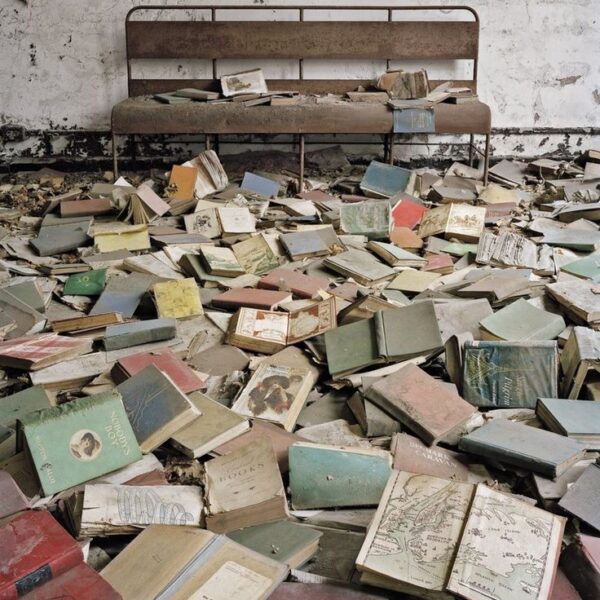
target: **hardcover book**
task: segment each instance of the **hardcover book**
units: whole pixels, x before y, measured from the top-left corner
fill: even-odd
[[[116,390],[75,400],[64,404],[24,416],[20,421],[27,450],[37,473],[45,495],[50,495],[120,468],[141,458],[141,453],[123,406],[121,395]]]
[[[317,230],[312,231],[304,231],[281,234],[279,240],[292,260],[301,260],[305,258],[326,255],[330,252],[329,247]]]
[[[193,198],[198,172],[196,168],[189,166],[174,165],[171,170],[167,191],[170,200],[176,200],[185,201]]]
[[[574,399],[578,398],[589,373],[600,372],[600,333],[585,327],[575,326],[571,333],[560,356],[560,363],[563,379],[561,392],[565,398]]]
[[[242,275],[246,272],[237,259],[232,250],[227,247],[203,247],[201,251],[201,257],[205,265],[207,270],[211,275],[215,275],[227,277],[234,277],[238,275]]]
[[[341,230],[345,233],[359,235],[363,235],[370,239],[383,239],[388,238],[390,225],[390,205],[388,201],[367,201],[363,202],[342,204],[340,208],[340,224]]]
[[[169,318],[164,319],[153,319],[142,321],[137,321],[121,324],[107,326],[104,336],[104,346],[107,351],[116,350],[166,340],[173,339],[177,333],[177,323],[175,319]]]
[[[0,425],[15,429],[17,420],[32,412],[52,407],[52,404],[45,389],[41,386],[33,386],[0,399]]]
[[[223,207],[217,209],[220,222],[223,232],[228,234],[245,233],[253,233],[255,230],[255,219],[247,207]]]
[[[202,235],[209,239],[219,238],[222,234],[222,230],[217,213],[216,208],[205,208],[196,211],[190,214],[184,215],[184,221],[187,233],[197,233]]]
[[[394,277],[396,273],[391,267],[383,264],[368,252],[351,249],[336,255],[327,258],[323,261],[323,265],[346,277],[351,277],[358,283],[362,285],[373,285]]]
[[[133,273],[126,276],[113,277],[109,279],[102,293],[96,302],[89,314],[92,315],[114,312],[120,313],[124,319],[131,318],[137,309],[144,295],[156,279],[152,276],[147,274]]]
[[[405,191],[412,175],[412,171],[401,167],[391,165],[376,161],[371,161],[366,171],[360,184],[361,189],[365,195],[376,198],[388,198],[399,192]]]
[[[160,318],[169,318],[182,319],[203,315],[203,309],[199,290],[198,286],[193,278],[181,279],[183,280],[161,282],[154,284],[153,291],[158,314]]]
[[[260,234],[235,244],[230,248],[245,272],[260,275],[271,271],[279,266],[279,261],[277,257],[262,234]]]
[[[559,501],[559,505],[562,509],[575,516],[600,532],[600,516],[598,510],[598,497],[600,493],[600,465],[597,461],[588,466],[581,475],[567,490],[565,494]]]
[[[468,242],[477,241],[484,230],[486,209],[482,207],[465,204],[449,203],[432,209],[424,215],[419,226],[418,235],[422,238],[443,234],[447,239],[454,238]]]
[[[286,268],[277,268],[264,275],[258,282],[257,287],[263,289],[281,290],[283,291],[288,290],[298,297],[310,299],[315,298],[320,291],[329,289],[329,280],[325,278],[308,276],[298,271]]]
[[[378,241],[369,241],[366,247],[380,257],[389,265],[393,267],[399,266],[406,267],[413,267],[418,268],[422,267],[427,263],[427,259],[421,257],[394,244]]]
[[[292,301],[292,297],[291,293],[284,291],[268,290],[252,288],[243,288],[239,289],[232,289],[214,296],[211,303],[214,307],[229,309],[236,309],[240,307],[246,307],[267,310],[274,310],[281,304]]]

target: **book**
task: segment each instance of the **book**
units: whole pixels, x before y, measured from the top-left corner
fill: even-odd
[[[151,245],[147,226],[143,224],[135,225],[127,225],[123,223],[115,223],[113,222],[100,225],[94,225],[94,243],[98,252],[105,253],[121,250],[126,250],[133,251],[150,249]]]
[[[317,230],[311,230],[307,231],[303,231],[281,234],[279,239],[284,248],[292,260],[301,260],[305,258],[327,255],[330,251],[329,246]]]
[[[247,308],[240,308],[230,321],[227,333],[227,343],[245,349],[268,354],[272,354],[291,344],[308,339],[334,329],[336,325],[335,299],[331,297],[321,302],[316,302],[307,307],[287,313]]]
[[[450,203],[429,210],[423,217],[419,226],[418,233],[419,237],[424,238],[442,234],[446,239],[455,238],[465,242],[477,241],[484,230],[486,209],[482,207],[465,204]]]
[[[244,371],[248,366],[250,359],[242,350],[229,345],[224,344],[211,347],[189,357],[188,364],[203,374],[221,376],[228,375],[236,371]]]
[[[53,333],[45,333],[32,336],[26,336],[0,342],[0,366],[33,371],[91,352],[92,348],[92,340],[85,338],[73,338]]]
[[[401,248],[412,251],[416,251],[422,248],[424,244],[423,240],[414,232],[410,229],[406,227],[400,227],[394,226],[390,232],[390,242]]]
[[[29,456],[35,468],[45,495],[50,495],[120,468],[140,459],[141,454],[132,429],[124,409],[122,397],[118,391],[112,391],[73,400],[64,404],[25,415],[19,420]]]
[[[582,533],[578,533],[562,553],[560,559],[560,566],[583,600],[594,600],[600,596],[600,538]]]
[[[464,345],[462,388],[463,398],[475,406],[498,408],[534,408],[538,397],[557,397],[558,361],[556,341],[511,342],[499,341],[466,341]]]
[[[80,247],[87,246],[90,240],[89,231],[91,223],[91,218],[84,217],[84,219],[62,225],[58,224],[51,226],[42,226],[38,233],[38,237],[29,240],[29,244],[39,256],[44,257],[73,251]]]
[[[267,273],[275,269],[279,266],[279,261],[277,257],[262,234],[260,234],[235,244],[230,248],[245,272],[260,275]]]
[[[268,91],[262,70],[263,69],[258,68],[250,70],[221,76],[220,80],[223,96],[229,97],[241,94],[266,94]]]
[[[600,275],[600,265],[598,253],[595,252],[585,257],[573,261],[563,265],[561,265],[560,270],[585,279],[597,279]]]
[[[224,247],[203,247],[201,251],[201,258],[208,272],[212,275],[217,275],[227,277],[234,277],[238,275],[242,275],[246,272],[239,262],[231,249]]]
[[[410,294],[418,294],[428,289],[434,281],[435,281],[441,276],[437,273],[432,273],[424,271],[420,271],[408,268],[404,270],[395,276],[386,286],[385,290],[398,290]]]
[[[422,267],[426,264],[427,260],[413,253],[399,247],[394,244],[377,241],[369,241],[366,247],[385,261],[389,265],[393,267],[399,266],[406,267]]]
[[[169,204],[159,197],[150,186],[142,183],[135,191],[129,195],[129,203],[126,210],[124,221],[131,221],[135,224],[147,224],[166,214],[171,208]]]
[[[400,192],[405,191],[411,178],[412,171],[397,166],[391,165],[377,161],[371,161],[365,172],[360,184],[361,189],[365,195],[375,198],[388,198]]]
[[[203,315],[203,309],[199,289],[193,277],[179,280],[158,282],[154,284],[152,289],[159,318],[166,318],[183,319]]]
[[[600,531],[600,516],[597,509],[598,494],[600,493],[600,465],[597,461],[588,466],[576,481],[569,486],[565,494],[559,501],[559,505],[561,508],[597,530]]]
[[[0,288],[0,314],[4,323],[0,328],[5,327],[7,323],[9,328],[1,337],[16,337],[38,333],[45,328],[47,321],[47,317],[41,312],[33,309],[27,304],[14,295],[7,289]]]
[[[443,346],[432,301],[425,301],[411,305],[375,312],[372,319],[366,319],[338,327],[326,333],[324,339],[329,373],[336,379],[371,365],[388,362],[397,362],[422,355],[429,355],[439,351]],[[411,331],[411,336],[402,335],[403,331]]]
[[[187,456],[194,458],[202,457],[222,445],[246,432],[250,427],[249,420],[199,392],[191,394],[189,398],[199,412],[195,419],[172,434],[170,442],[174,447]]]
[[[202,235],[209,239],[219,238],[222,234],[222,229],[219,221],[217,212],[215,208],[204,208],[196,211],[190,214],[184,215],[184,221],[187,233],[197,233]]]
[[[5,470],[0,470],[0,520],[4,518],[31,508],[31,504],[9,472]]]
[[[164,374],[155,365],[151,364],[116,387],[122,398],[124,407],[141,450],[144,454],[150,452],[168,440],[177,430],[193,421],[199,414],[198,409],[192,404],[184,393]]]
[[[342,231],[349,234],[363,235],[370,239],[383,239],[388,238],[390,225],[390,205],[388,201],[367,201],[363,202],[342,204],[340,208],[340,226]]]
[[[284,291],[269,290],[250,288],[242,288],[240,289],[232,289],[217,295],[212,298],[211,304],[215,307],[233,310],[244,307],[267,310],[273,310],[277,308],[282,304],[292,301],[292,294]]]
[[[334,256],[328,257],[323,261],[323,265],[336,272],[346,277],[351,277],[358,283],[362,285],[373,285],[394,277],[396,273],[392,268],[379,262],[375,257],[367,252],[351,249]]]
[[[224,190],[229,185],[229,180],[216,152],[209,149],[202,152],[192,160],[185,162],[183,166],[196,168],[197,176],[194,191],[194,196],[200,199],[210,194]],[[208,93],[200,90],[194,90],[194,93]],[[181,96],[181,90],[175,94]],[[191,90],[182,90],[189,94]]]
[[[89,270],[85,272],[70,275],[64,285],[63,294],[73,295],[94,296],[100,295],[105,287],[106,279],[106,269],[100,269],[98,270]]]
[[[110,199],[106,198],[94,198],[92,199],[85,199],[66,201],[60,202],[60,214],[62,218],[85,216],[97,216],[109,214],[114,211]]]
[[[243,233],[253,233],[255,230],[255,219],[247,207],[218,207],[217,211],[221,227],[224,233],[230,234]]]
[[[505,464],[529,470],[550,478],[557,478],[585,455],[585,445],[579,442],[549,431],[543,430],[507,420],[497,419],[491,421],[461,438],[459,444],[460,449],[482,457],[500,461]]]
[[[329,289],[329,280],[322,277],[309,276],[296,270],[280,267],[272,270],[266,275],[262,276],[258,282],[257,287],[263,289],[267,289],[280,290],[284,291],[288,290],[298,297],[310,299],[315,298],[320,291],[325,291]]]
[[[111,277],[108,281],[103,291],[98,299],[89,313],[90,315],[103,314],[113,312],[120,313],[124,319],[131,318],[137,309],[143,297],[150,288],[154,281],[154,277],[150,275],[139,273],[133,273],[126,276]]]
[[[519,299],[481,320],[480,325],[482,339],[487,340],[521,341],[536,340],[551,340],[556,339],[566,326],[564,319],[559,315],[538,308],[524,299]]]
[[[561,307],[567,316],[577,324],[589,325],[595,329],[600,323],[600,296],[595,292],[596,284],[590,281],[577,280],[571,278],[567,281],[560,281],[556,283],[548,284],[545,288],[548,293]]]
[[[391,213],[392,221],[395,227],[406,227],[413,230],[420,222],[423,216],[428,210],[428,208],[417,202],[415,198],[405,193],[401,193],[393,196],[390,200],[395,200],[397,197],[397,202],[393,206]]]
[[[184,201],[192,199],[194,196],[196,182],[198,175],[198,170],[191,166],[174,165],[171,170],[167,190],[168,198],[172,201]]]
[[[31,309],[42,313],[46,311],[46,303],[39,286],[33,281],[24,281],[19,283],[15,283],[2,290],[9,293],[20,301],[30,307]]]
[[[536,407],[536,415],[550,430],[561,435],[577,440],[585,444],[588,450],[600,450],[600,403],[587,400],[572,400],[552,398],[539,398]]]
[[[351,506],[370,506],[378,504],[391,471],[391,458],[389,453],[375,448],[363,448],[337,447],[305,442],[300,442],[291,446],[289,450],[290,484],[291,501],[293,509],[333,508]],[[357,473],[361,474],[360,478],[355,477]]]
[[[287,518],[288,514],[285,491],[273,448],[268,439],[261,439],[233,451],[227,455],[215,458],[205,463],[206,515],[206,525],[209,530],[222,533],[242,528]]]
[[[39,511],[28,511],[18,514],[0,527],[0,563],[2,567],[0,574],[0,596],[8,600],[15,600],[83,562],[83,554],[78,544],[45,509]]]
[[[185,394],[204,388],[204,381],[183,361],[167,348],[150,351],[132,354],[121,358],[117,360],[111,371],[112,379],[118,384],[139,373],[149,365],[154,365],[164,374]]]
[[[262,555],[287,565],[292,569],[299,567],[312,557],[316,553],[322,533],[312,528],[288,521],[278,521],[229,532],[226,536],[245,547],[257,552]]]
[[[140,529],[153,524],[180,526],[200,526],[203,506],[201,487],[192,485],[127,485],[96,483],[85,485],[79,530],[79,536],[90,537],[138,533]]]
[[[107,351],[117,350],[126,348],[175,338],[177,334],[177,323],[175,319],[169,318],[164,319],[153,319],[113,325],[109,325],[106,329],[103,340],[104,346]]]
[[[422,597],[434,597],[433,592],[439,593],[436,597],[449,597],[443,594],[474,492],[474,485],[451,481],[427,475],[393,471],[389,478],[376,513],[371,523],[356,562],[357,569],[361,572],[361,582]],[[425,513],[436,516],[432,519],[423,518]]]
[[[145,598],[180,600],[192,599],[243,598],[247,600],[266,600],[288,573],[287,566],[244,547],[223,535],[218,535],[197,527],[158,525],[152,525],[146,529],[101,571],[101,576],[119,592],[124,600],[138,600]]]
[[[299,414],[305,403],[313,384],[313,377],[308,369],[272,365],[262,361],[244,389],[231,407],[233,411],[243,416],[261,419],[279,424],[288,431],[292,431]]]
[[[522,600],[529,599],[544,600],[550,597],[561,548],[565,519],[535,507],[510,495],[499,492],[482,485],[478,485],[463,532],[447,586],[448,591],[468,600],[490,600],[490,589],[497,600]],[[510,522],[512,534],[505,534],[507,518]]]
[[[278,181],[249,172],[245,172],[240,187],[243,190],[258,194],[266,198],[276,198],[278,195],[280,185]]]
[[[59,333],[77,333],[94,332],[105,328],[108,326],[123,322],[122,316],[118,313],[112,312],[103,314],[87,315],[80,317],[69,318],[52,321],[51,326],[53,331]]]
[[[433,445],[466,422],[477,410],[464,400],[454,391],[442,382],[430,376],[414,364],[408,364],[389,376],[383,378],[368,388],[365,393],[366,397],[382,409],[389,413],[429,445]]]
[[[52,404],[46,390],[41,386],[32,386],[15,393],[11,394],[0,399],[0,425],[14,429],[18,420],[25,415],[36,411],[51,407]]]
[[[575,326],[571,333],[560,356],[560,365],[563,376],[561,391],[564,398],[575,399],[579,397],[582,388],[590,371],[594,373],[600,372],[600,333],[585,327]]]

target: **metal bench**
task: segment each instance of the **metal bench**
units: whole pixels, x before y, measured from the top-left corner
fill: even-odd
[[[203,134],[207,147],[222,134],[293,134],[298,138],[300,185],[303,179],[305,134],[382,134],[386,159],[391,163],[394,155],[393,111],[385,105],[353,102],[317,103],[311,94],[343,94],[372,81],[353,79],[308,79],[304,77],[306,59],[383,60],[388,68],[391,61],[472,60],[473,64],[473,79],[453,82],[477,91],[479,20],[476,11],[467,6],[347,7],[228,6],[140,6],[129,11],[126,18],[128,98],[113,107],[111,121],[114,174],[118,176],[116,135]],[[291,59],[299,61],[297,79],[266,80],[270,90],[298,90],[303,96],[300,104],[285,106],[262,106],[246,107],[231,103],[211,104],[197,102],[181,104],[163,104],[153,99],[152,94],[188,87],[219,91],[219,61],[226,59],[252,59],[252,67],[260,67],[263,59]],[[469,163],[473,162],[474,151],[483,154],[484,180],[487,184],[490,145],[491,111],[487,105],[478,100],[462,104],[437,104],[434,108],[436,134],[469,134]],[[133,78],[132,62],[141,59],[209,59],[212,63],[212,79],[167,79]],[[235,10],[253,11],[266,9],[297,11],[298,21],[231,21],[218,19],[220,11]],[[305,20],[306,13],[332,12],[345,10],[359,13],[385,11],[387,21],[325,21]],[[439,10],[468,12],[471,20],[393,20],[398,12]],[[135,20],[136,13],[152,11],[170,12],[204,10],[211,20]],[[485,135],[485,150],[481,153],[474,143],[474,134]],[[443,81],[430,81],[432,88]]]

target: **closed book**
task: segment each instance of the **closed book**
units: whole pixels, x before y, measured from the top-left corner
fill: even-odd
[[[4,288],[4,291],[12,295],[35,311],[41,312],[45,312],[46,308],[44,297],[35,281],[24,281],[26,282],[16,283]]]
[[[376,198],[388,198],[399,192],[403,192],[407,187],[411,177],[412,171],[404,168],[391,165],[376,161],[371,161],[361,181],[360,186],[361,190],[368,196]]]
[[[0,399],[0,425],[11,428],[15,428],[17,420],[32,412],[43,409],[50,408],[52,404],[45,389],[41,386],[33,386]]]
[[[406,227],[413,230],[420,222],[423,216],[428,210],[428,208],[414,201],[410,195],[401,193],[394,196],[392,200],[399,197],[398,202],[392,207],[391,215],[394,226],[399,227]]]
[[[467,341],[464,345],[463,374],[463,397],[474,406],[496,408],[534,408],[538,397],[557,397],[558,362],[557,345],[554,341],[508,342],[504,341]]]
[[[519,299],[489,316],[482,319],[480,323],[482,339],[489,340],[519,341],[538,340],[554,340],[566,327],[564,320],[561,316],[538,308],[524,299]]]
[[[600,596],[600,537],[579,533],[574,536],[574,540],[568,545],[561,555],[560,560],[560,566],[583,600],[597,600]]]
[[[273,310],[279,307],[279,305],[292,300],[292,294],[284,291],[253,289],[255,288],[243,288],[239,289],[231,289],[212,298],[212,305],[219,308],[232,309],[236,309],[243,306],[256,309]]]
[[[585,454],[585,446],[579,442],[551,432],[506,420],[498,419],[490,422],[461,438],[458,446],[461,450],[517,467],[527,469],[547,477],[552,478],[559,476],[575,463],[583,458]]]
[[[290,474],[290,486],[292,506],[295,510],[319,508],[330,508],[352,506],[373,506],[378,504],[382,493],[391,472],[391,457],[389,453],[381,450],[368,448],[343,448],[300,442],[289,448]],[[357,473],[362,474],[357,479]]]
[[[157,600],[222,599],[266,600],[272,592],[287,575],[289,570],[286,566],[240,545],[223,535],[218,535],[197,527],[153,525],[146,529],[138,536],[101,572],[101,576],[119,592],[124,600],[139,600],[152,598]]]
[[[177,430],[193,421],[199,413],[197,408],[193,405],[181,390],[154,364],[151,364],[116,387],[118,391],[122,396],[124,407],[142,452],[147,453],[152,451],[170,438]]]
[[[565,519],[535,507],[512,496],[492,489],[484,485],[478,485],[469,513],[447,585],[450,592],[468,600],[488,600],[492,597],[497,600],[546,600],[550,597],[561,548]],[[507,518],[510,529],[510,534],[507,530]]]
[[[260,275],[271,271],[279,266],[279,260],[271,248],[263,235],[259,234],[248,239],[234,244],[231,249],[245,272]]]
[[[123,319],[119,313],[104,313],[106,314],[86,315],[79,317],[68,318],[52,321],[51,325],[53,330],[58,333],[74,333],[93,332],[97,330],[103,329],[108,326],[117,323],[122,323]]]
[[[120,313],[124,319],[131,318],[137,309],[143,297],[147,292],[154,281],[154,277],[147,274],[137,273],[133,273],[126,276],[111,277],[107,283],[103,291],[89,314],[91,315],[115,312]]]
[[[196,407],[200,413],[192,422],[178,430],[171,437],[171,444],[184,454],[192,458],[202,457],[221,445],[226,443],[247,431],[250,427],[249,421],[221,404],[209,398],[201,393],[197,392],[190,395],[190,400]]]
[[[224,247],[204,247],[201,251],[201,258],[208,272],[213,275],[228,277],[234,277],[238,275],[243,275],[245,271],[231,249]]]
[[[108,198],[95,198],[93,199],[88,199],[69,201],[64,201],[60,203],[60,211],[61,217],[96,216],[108,214],[112,212],[113,208],[111,200]]]
[[[411,295],[418,294],[428,289],[440,276],[438,273],[433,273],[422,270],[406,269],[394,277],[388,284],[385,289],[388,290],[398,290]]]
[[[90,240],[88,231],[91,221],[89,220],[83,222],[79,222],[62,225],[56,225],[49,227],[42,227],[39,232],[37,238],[30,240],[30,244],[39,256],[49,256],[69,252],[83,246],[87,246]]]
[[[93,569],[85,563],[81,563],[40,586],[35,588],[24,597],[25,600],[122,600],[122,596],[103,578]]]
[[[198,286],[193,278],[188,278],[179,280],[158,282],[153,286],[153,290],[158,316],[161,318],[171,318],[180,319],[189,318],[203,314],[203,310],[200,293]]]
[[[378,508],[356,561],[357,568],[362,574],[361,581],[389,589],[428,598],[432,597],[449,598],[449,595],[443,593],[475,489],[473,485],[420,474],[393,471],[387,483]],[[425,512],[435,515],[435,519],[423,518]],[[423,552],[426,547],[429,551]]]
[[[317,231],[302,231],[282,234],[279,239],[281,243],[292,260],[300,260],[307,257],[318,256],[329,254],[329,247]]]
[[[553,432],[578,440],[586,445],[588,450],[600,450],[600,403],[586,400],[570,400],[551,398],[539,398],[536,407],[536,413],[539,419]]]
[[[262,439],[239,448],[226,455],[205,462],[206,516],[207,529],[222,533],[263,523],[285,519],[288,515],[285,491],[273,448],[268,439]]]
[[[560,364],[563,375],[561,390],[563,397],[573,399],[580,397],[580,393],[590,371],[600,372],[600,333],[585,327],[575,326],[568,338],[560,357]]]
[[[104,346],[107,351],[116,350],[149,343],[172,339],[176,336],[177,332],[176,325],[176,320],[171,318],[155,319],[143,321],[138,321],[108,326],[106,329],[104,337]]]
[[[154,365],[164,374],[185,394],[204,388],[204,382],[189,366],[176,356],[169,348],[129,355],[118,360],[111,373],[114,381],[118,384],[139,373],[150,365]]]
[[[362,285],[373,285],[394,277],[396,273],[392,268],[379,262],[375,257],[367,252],[351,249],[331,257],[327,257],[323,262],[324,266],[346,277],[351,277],[358,283]]]
[[[397,266],[410,267],[422,267],[426,264],[427,260],[394,244],[378,241],[369,241],[366,247],[381,258],[388,264],[393,267]]]
[[[93,396],[77,399],[61,405],[26,415],[20,421],[27,449],[37,473],[45,495],[50,495],[120,468],[140,459],[141,454],[123,406],[121,395],[113,390]]]
[[[0,528],[0,597],[6,600],[15,600],[72,568],[83,562],[83,554],[78,544],[58,523],[47,511],[28,511],[18,514]]]
[[[567,490],[565,494],[559,501],[559,505],[562,509],[575,516],[600,532],[600,514],[598,510],[598,499],[600,492],[600,466],[597,462],[588,466],[581,475]]]
[[[247,207],[219,207],[217,211],[221,227],[224,233],[230,234],[245,233],[252,233],[256,230],[255,218]]]
[[[287,521],[277,521],[233,531],[228,533],[227,537],[242,545],[271,559],[285,564],[294,569],[306,562],[318,550],[319,537],[323,534],[315,529]]]
[[[171,170],[167,192],[170,200],[191,200],[194,196],[194,191],[198,172],[196,168],[187,166],[174,165]]]
[[[63,293],[70,295],[97,296],[101,294],[104,289],[106,282],[106,269],[101,269],[97,270],[92,270],[81,273],[70,275],[64,285]]]
[[[483,207],[460,203],[448,203],[430,210],[422,217],[418,232],[419,237],[424,238],[442,234],[447,239],[454,238],[468,242],[476,242],[484,231],[486,209]]]
[[[280,185],[278,181],[274,180],[249,172],[245,172],[241,185],[241,189],[256,193],[267,198],[275,198],[278,194]]]
[[[445,384],[429,375],[414,364],[409,364],[398,371],[380,380],[366,390],[366,397],[395,418],[417,435],[428,445],[432,445],[467,421],[476,410]]]
[[[30,508],[30,502],[23,493],[18,485],[9,472],[5,470],[0,470],[0,520],[6,517]]]
[[[328,290],[329,286],[329,280],[325,278],[308,276],[298,271],[285,268],[276,268],[260,279],[257,285],[258,288],[276,290],[289,291],[301,298],[313,298],[322,290]]]
[[[359,235],[363,235],[370,239],[384,239],[389,236],[390,220],[390,205],[388,201],[365,201],[367,202],[350,203],[342,204],[340,208],[340,224],[341,230],[345,233]]]
[[[132,225],[128,225],[121,223],[116,224],[114,222],[104,225],[94,225],[94,244],[98,252],[105,253],[121,250],[127,250],[132,251],[149,249],[151,245],[147,226],[144,224]]]

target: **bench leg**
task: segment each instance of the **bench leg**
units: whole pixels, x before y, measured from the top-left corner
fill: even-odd
[[[394,134],[392,133],[388,135],[390,136],[389,137],[388,159],[390,165],[394,165]]]
[[[119,176],[118,168],[117,149],[116,136],[114,132],[112,132],[112,148],[113,170],[113,180],[116,181]]]
[[[137,170],[137,147],[135,135],[131,135],[132,153],[132,166],[133,170]]]
[[[487,186],[488,182],[489,163],[490,147],[490,133],[486,134],[485,142],[484,163],[484,167],[483,182],[484,186]]]
[[[211,139],[209,134],[205,134],[205,150],[210,150],[211,148]]]
[[[470,134],[469,139],[469,166],[471,167],[473,166],[474,154],[474,134]]]
[[[304,134],[300,134],[299,137],[299,192],[303,192],[304,182],[304,151],[305,143]]]
[[[384,134],[383,139],[383,162],[386,163],[388,159],[389,134]]]
[[[219,155],[220,154],[219,137],[217,134],[215,134],[214,139],[214,149],[217,155]]]

